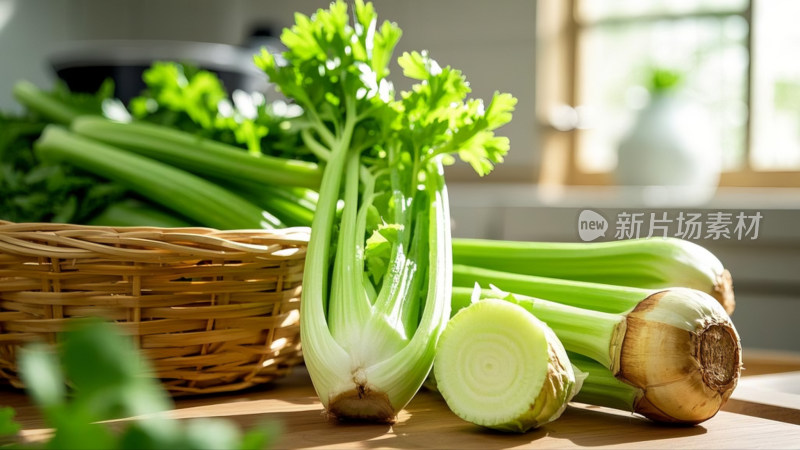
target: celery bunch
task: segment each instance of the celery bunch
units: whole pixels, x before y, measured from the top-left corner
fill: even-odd
[[[479,100],[467,99],[470,89],[460,71],[440,66],[425,53],[407,53],[397,59],[405,74],[417,83],[397,100],[387,69],[402,31],[392,22],[379,23],[372,4],[355,1],[351,25],[346,2],[337,1],[327,10],[320,9],[310,17],[297,13],[295,25],[280,36],[288,51],[276,56],[264,50],[255,60],[281,92],[303,108],[306,122],[302,135],[305,145],[325,162],[304,273],[301,332],[305,360],[315,388],[329,414],[339,418],[391,422],[417,391],[431,369],[436,342],[449,316],[451,279],[449,207],[442,166],[457,154],[483,175],[489,172],[508,150],[508,139],[494,136],[493,130],[509,122],[516,100],[508,94],[497,94],[486,106]]]
[[[690,241],[674,238],[642,238],[616,241],[583,243],[557,242],[533,242],[478,239],[453,239],[454,260],[456,264],[503,272],[510,278],[517,274],[654,289],[680,286],[699,290],[713,296],[730,315],[736,309],[731,275],[716,256],[704,247]],[[470,286],[473,280],[466,277],[464,286]]]
[[[0,115],[0,128],[7,132],[0,140],[0,219],[30,222],[96,223],[115,226],[183,226],[198,225],[219,228],[272,228],[310,225],[315,205],[315,189],[320,185],[321,169],[311,160],[309,151],[299,143],[299,133],[290,126],[298,108],[290,108],[283,102],[267,103],[257,95],[236,91],[229,93],[211,72],[191,71],[175,62],[158,62],[145,72],[146,90],[130,104],[133,117],[119,100],[112,98],[113,83],[108,82],[94,95],[71,93],[61,84],[49,93],[24,80],[14,85],[14,96],[26,111],[19,117]]]

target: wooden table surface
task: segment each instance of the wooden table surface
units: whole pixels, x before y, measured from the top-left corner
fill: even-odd
[[[276,448],[449,448],[456,449],[616,447],[624,448],[800,448],[800,403],[792,404],[799,396],[775,395],[773,405],[760,403],[758,392],[743,385],[744,399],[732,398],[714,418],[694,427],[675,427],[659,425],[625,412],[582,404],[572,404],[558,420],[526,434],[507,434],[489,431],[461,420],[449,411],[445,403],[437,394],[423,390],[411,402],[394,425],[357,424],[339,423],[326,419],[304,367],[299,366],[288,377],[267,385],[231,394],[175,399],[174,418],[224,417],[248,428],[269,420],[282,425],[282,433]],[[26,440],[42,439],[48,432],[37,413],[22,392],[5,387],[0,389],[0,405],[9,405],[17,408],[17,419],[23,426],[22,434]],[[751,374],[760,374],[800,369],[800,362],[788,365],[777,360],[766,364],[751,364]]]

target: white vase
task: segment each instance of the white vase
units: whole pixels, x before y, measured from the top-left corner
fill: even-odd
[[[705,202],[712,197],[718,184],[721,168],[721,150],[713,136],[714,127],[704,109],[676,94],[655,94],[649,103],[640,112],[633,126],[621,141],[618,150],[618,163],[615,175],[618,183],[623,186],[637,186],[642,196],[651,203],[679,203],[695,205]]]

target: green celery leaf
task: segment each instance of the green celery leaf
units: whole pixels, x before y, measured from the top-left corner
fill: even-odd
[[[365,249],[365,263],[374,285],[378,287],[381,280],[385,274],[392,256],[392,250],[398,240],[403,229],[402,225],[392,224],[384,224],[376,229],[371,236],[367,239]]]
[[[273,447],[277,439],[283,432],[283,427],[280,422],[263,422],[257,424],[252,428],[243,434],[237,448],[240,450],[261,450]]]
[[[149,369],[144,360],[138,356],[129,338],[116,333],[113,324],[88,319],[85,323],[64,334],[62,362],[66,376],[74,387],[77,401],[87,404],[97,421],[130,415],[139,415],[163,411],[169,408],[170,403],[155,380],[147,376]]]
[[[13,116],[0,113],[0,163],[0,219],[16,222],[47,222],[84,223],[99,210],[113,203],[125,194],[125,188],[70,167],[66,164],[54,165],[41,162],[31,148],[47,123],[30,114]],[[73,98],[61,93],[65,98],[90,110],[90,105],[99,105],[98,97],[85,94],[77,95]],[[91,195],[97,189],[105,189],[103,196]]]
[[[95,93],[84,93],[71,91],[65,83],[60,81],[56,82],[52,90],[48,95],[75,109],[82,114],[103,115],[103,110],[104,102],[113,99],[115,86],[113,80],[109,78],[104,81]]]
[[[35,344],[21,350],[18,361],[21,378],[29,394],[40,408],[52,408],[63,404],[66,396],[65,380],[57,358],[44,344]]]
[[[129,102],[129,108],[135,118],[173,127],[226,143],[245,147],[254,153],[264,152],[274,154],[285,149],[287,140],[293,144],[297,143],[297,132],[284,125],[286,118],[274,112],[271,105],[267,103],[263,94],[240,91],[229,92],[215,73],[197,68],[191,64],[171,61],[157,61],[142,74],[147,89]],[[267,138],[271,133],[277,136]]]
[[[186,422],[175,421],[159,413],[171,407],[170,401],[158,380],[147,371],[147,366],[128,338],[118,333],[114,324],[86,318],[61,336],[60,346],[48,347],[43,344],[26,347],[19,355],[21,376],[35,402],[42,410],[47,425],[55,430],[53,436],[43,444],[43,449],[86,449],[91,450],[120,449],[153,450],[171,448],[194,449],[263,449],[272,442],[279,431],[274,425],[263,425],[243,435],[235,424],[221,419],[202,419]],[[19,427],[12,421],[14,412],[11,408],[0,408],[0,436],[16,433]],[[134,418],[111,426],[100,422],[113,417]],[[52,352],[52,348],[58,348],[61,364]],[[70,395],[66,395],[67,379],[72,389]]]
[[[180,438],[180,430],[176,427],[170,427],[166,431],[160,427],[156,428],[149,425],[150,422],[138,421],[125,428],[119,438],[118,449],[141,450],[156,450],[168,448],[178,448],[176,444]],[[171,421],[163,421],[166,423],[171,423]]]
[[[50,450],[107,450],[116,448],[114,435],[108,427],[102,424],[96,423],[91,423],[86,416],[75,415],[74,410],[70,416],[65,416],[59,421],[54,424],[55,431],[54,434],[46,444],[44,448]]]
[[[15,414],[15,410],[10,407],[0,407],[0,438],[16,434],[20,429],[20,425],[13,420]]]
[[[70,195],[65,199],[67,200],[56,207],[51,221],[55,223],[67,223],[74,222],[73,218],[74,218],[78,209],[78,198],[74,195]]]
[[[404,141],[410,146],[417,148],[424,160],[432,160],[434,156],[455,153],[464,161],[470,164],[481,177],[492,171],[494,164],[502,162],[509,148],[508,138],[495,136],[493,131],[511,120],[511,114],[517,101],[512,95],[496,93],[485,110],[482,101],[473,99],[465,100],[471,89],[460,71],[441,66],[424,51],[404,54],[397,60],[407,76],[422,81],[413,86],[412,91],[403,93],[404,123],[400,133],[405,134]]]

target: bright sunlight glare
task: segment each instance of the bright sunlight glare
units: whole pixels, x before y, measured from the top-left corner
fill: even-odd
[[[0,0],[0,32],[14,15],[15,8],[16,4],[16,0]]]

